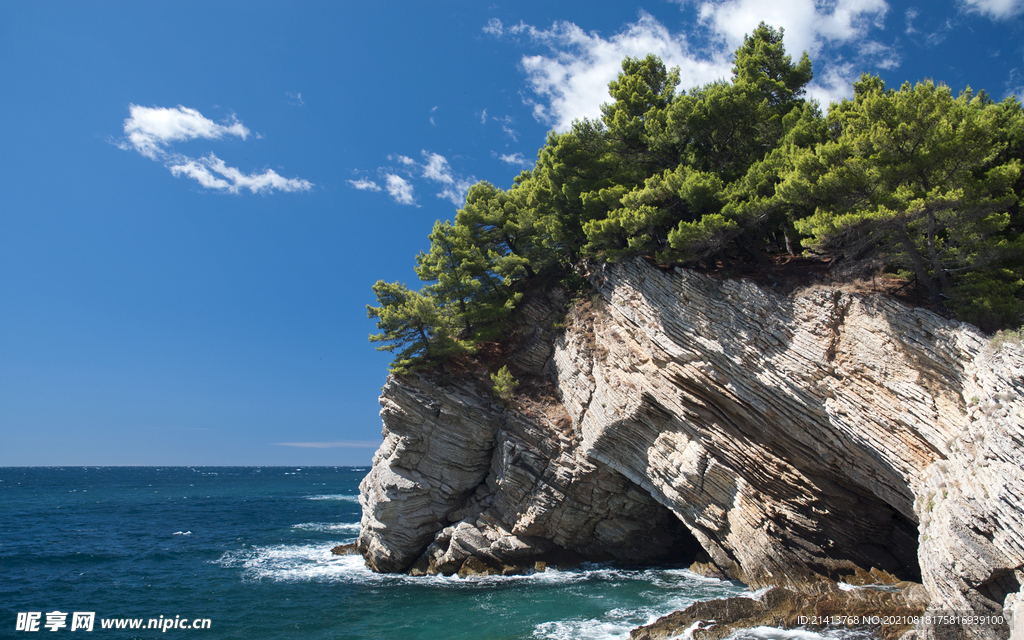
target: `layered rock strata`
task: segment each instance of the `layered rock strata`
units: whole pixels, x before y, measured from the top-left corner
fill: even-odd
[[[683,270],[664,272],[640,260],[597,269],[589,275],[601,297],[572,309],[564,331],[542,330],[559,313],[557,304],[542,298],[523,310],[535,328],[511,362],[518,376],[544,375],[553,383],[558,399],[501,407],[481,383],[465,380],[445,385],[423,378],[390,379],[382,397],[385,440],[362,487],[363,525],[359,546],[370,567],[384,571],[516,571],[542,558],[577,557],[645,560],[707,552],[710,567],[753,586],[798,587],[880,570],[925,584],[933,610],[1000,611],[1014,602],[1024,575],[1024,410],[1024,354],[1017,344],[994,349],[976,329],[882,297],[817,287],[784,297],[748,282],[721,281]]]

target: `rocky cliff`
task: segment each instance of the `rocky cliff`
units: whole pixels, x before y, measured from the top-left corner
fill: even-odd
[[[589,278],[601,295],[568,311],[555,296],[534,299],[523,310],[518,342],[509,359],[516,375],[533,383],[533,391],[506,408],[474,376],[390,378],[381,397],[385,439],[361,488],[363,515],[359,547],[370,567],[382,571],[441,572],[515,572],[542,562],[588,559],[700,561],[700,566],[755,586],[801,587],[831,580],[864,581],[870,574],[924,583],[933,610],[1001,612],[1016,599],[1024,574],[1024,355],[1017,344],[994,348],[975,328],[881,297],[821,287],[782,296],[747,281],[722,281],[684,270],[665,272],[639,261],[596,268]]]

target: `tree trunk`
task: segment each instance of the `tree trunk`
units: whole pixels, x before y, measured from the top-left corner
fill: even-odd
[[[928,214],[927,245],[929,257],[935,274],[939,282],[942,295],[948,291],[948,281],[946,272],[938,256],[938,252],[935,245],[936,222],[933,210],[929,209]]]
[[[928,291],[934,302],[940,309],[944,308],[940,290],[936,286],[932,278],[928,276],[921,257],[916,248],[905,227],[899,230],[900,239],[912,262],[918,280],[924,284]]]

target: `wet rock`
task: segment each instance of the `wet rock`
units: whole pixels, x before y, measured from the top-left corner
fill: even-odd
[[[357,543],[348,543],[335,546],[331,551],[333,555],[343,556],[348,555],[353,555],[359,553],[359,551]]]
[[[828,583],[822,583],[814,589],[800,592],[781,587],[771,588],[757,599],[742,597],[697,602],[686,609],[663,617],[651,624],[632,630],[630,640],[665,640],[688,632],[694,640],[720,640],[740,630],[763,626],[786,629],[801,627],[818,630],[827,626],[870,629],[878,638],[895,639],[913,628],[912,620],[924,612],[925,604],[900,592],[890,592],[867,589],[841,590]]]

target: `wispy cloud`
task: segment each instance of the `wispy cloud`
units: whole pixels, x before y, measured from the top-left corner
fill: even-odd
[[[373,191],[378,192],[382,190],[380,186],[371,180],[365,179],[361,179],[357,180],[352,180],[346,181],[355,188],[361,190]]]
[[[913,22],[920,16],[920,12],[916,7],[911,7],[905,11],[905,23],[906,21],[905,33],[909,35],[917,33],[919,31],[914,27]]]
[[[245,189],[255,193],[277,190],[289,192],[309,190],[314,184],[302,179],[284,178],[269,168],[261,173],[246,173],[227,164],[211,152],[204,157],[193,158],[172,150],[173,143],[196,139],[217,140],[232,136],[245,140],[253,133],[232,115],[225,124],[219,124],[203,116],[198,110],[180,106],[175,108],[147,107],[129,104],[129,116],[123,123],[124,138],[114,142],[122,150],[133,150],[150,159],[161,162],[177,177],[182,176],[194,179],[203,187],[237,194]]]
[[[875,41],[868,41],[860,45],[860,54],[864,57],[872,58],[875,66],[882,69],[891,70],[899,67],[902,62],[902,58],[894,48]],[[833,63],[826,68],[833,68],[837,65]]]
[[[129,117],[124,122],[123,128],[126,138],[120,146],[124,149],[132,148],[146,157],[154,160],[166,154],[169,145],[174,142],[185,141],[198,138],[216,140],[222,139],[226,135],[236,136],[244,140],[252,133],[232,114],[227,125],[220,125],[205,117],[197,110],[180,106],[173,108],[146,107],[129,104]]]
[[[196,179],[203,187],[238,193],[244,188],[253,193],[276,190],[289,192],[308,190],[313,185],[305,180],[284,178],[269,168],[262,173],[246,174],[236,168],[228,166],[212,153],[205,157],[197,159],[183,158],[184,163],[174,164],[169,167],[173,175],[178,176],[183,175]]]
[[[970,13],[979,13],[993,20],[1000,21],[1012,18],[1024,12],[1024,0],[959,0],[960,6],[966,11]]]
[[[1012,69],[1008,78],[1005,84],[1006,93],[1004,97],[1014,97],[1019,101],[1024,102],[1024,76],[1019,69]]]
[[[436,194],[439,198],[447,199],[457,206],[461,206],[464,202],[469,189],[475,182],[475,178],[454,177],[447,159],[439,154],[422,150],[422,154],[427,161],[423,166],[423,178],[445,185],[441,192]]]
[[[519,136],[518,132],[510,126],[516,121],[512,116],[506,116],[502,117],[494,117],[493,120],[497,122],[501,123],[503,132],[513,140],[513,142],[518,142]]]
[[[377,169],[382,176],[388,193],[396,203],[415,206],[415,181],[427,181],[443,186],[437,197],[448,200],[457,206],[462,206],[469,189],[477,180],[473,177],[461,176],[454,172],[447,158],[437,153],[426,150],[420,150],[424,160],[422,164],[408,156],[396,154],[386,156],[389,161],[400,166]],[[379,191],[380,187],[375,182],[365,179],[348,181],[352,187],[365,190]]]
[[[423,149],[421,153],[423,161],[419,162],[409,156],[398,154],[391,154],[386,157],[393,166],[378,168],[378,174],[383,180],[388,193],[397,204],[417,205],[415,194],[416,188],[434,183],[443,187],[435,196],[450,201],[457,206],[462,206],[469,189],[477,180],[471,176],[463,176],[453,170],[447,158],[437,153]],[[353,188],[374,191],[381,190],[378,183],[365,179],[347,181]]]
[[[465,202],[468,191],[476,181],[475,179],[458,179],[450,186],[444,189],[436,195],[441,198],[449,200],[456,206],[462,206]]]
[[[450,167],[446,158],[437,153],[433,153],[423,150],[421,152],[427,161],[423,168],[423,177],[438,182],[445,184],[451,184],[455,181],[452,176]]]
[[[504,29],[502,21],[493,17],[483,29],[484,32],[494,36],[499,36],[503,35]]]
[[[271,443],[275,446],[283,446],[305,448],[376,448],[380,446],[380,443],[368,442],[352,442],[340,441],[338,442],[289,442]]]
[[[392,174],[386,174],[385,178],[387,191],[396,202],[407,205],[415,205],[415,200],[413,194],[413,185],[398,175]]]
[[[512,154],[504,154],[497,156],[501,161],[514,166],[519,166],[528,167],[533,164],[530,160],[526,159],[522,153],[517,152]]]

